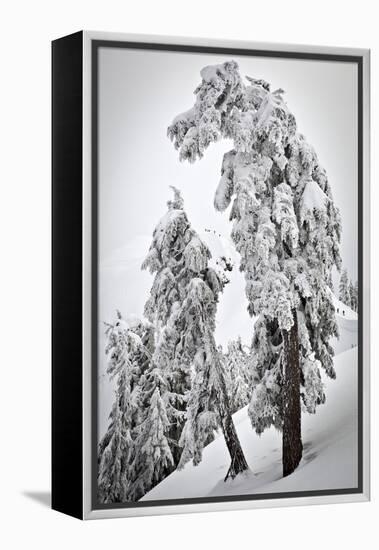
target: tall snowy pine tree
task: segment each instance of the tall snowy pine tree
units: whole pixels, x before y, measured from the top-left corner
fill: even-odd
[[[258,432],[273,424],[283,431],[283,476],[292,473],[302,457],[301,424],[301,399],[308,412],[314,412],[315,406],[325,400],[320,374],[321,366],[330,377],[335,377],[333,365],[333,349],[329,343],[330,337],[338,335],[331,289],[331,272],[333,265],[340,266],[339,245],[341,228],[338,210],[335,206],[325,171],[319,164],[316,153],[303,136],[297,132],[296,121],[283,99],[283,90],[270,91],[270,85],[265,81],[247,77],[249,84],[243,82],[236,62],[229,61],[220,65],[205,67],[201,72],[202,81],[195,91],[195,104],[190,110],[176,117],[168,129],[168,134],[179,152],[179,158],[191,162],[201,158],[209,145],[223,138],[233,140],[234,148],[224,155],[221,178],[215,197],[215,209],[223,211],[232,203],[230,218],[233,222],[232,238],[241,258],[240,268],[244,273],[250,314],[257,317],[254,340],[255,360],[259,382],[255,387],[250,407],[250,415],[253,425]]]
[[[165,391],[162,397],[166,406],[168,422],[165,433],[168,439],[175,466],[182,466],[192,458],[195,464],[200,461],[203,447],[212,440],[215,429],[221,424],[232,462],[229,472],[232,476],[248,468],[234,427],[220,359],[214,340],[215,318],[218,296],[223,287],[219,277],[208,265],[210,251],[191,227],[183,207],[183,201],[179,191],[174,188],[174,200],[168,202],[168,212],[159,222],[153,234],[153,240],[148,255],[143,264],[143,268],[148,268],[155,276],[150,296],[145,307],[145,314],[155,327],[156,333],[155,351],[152,360],[164,382]]]

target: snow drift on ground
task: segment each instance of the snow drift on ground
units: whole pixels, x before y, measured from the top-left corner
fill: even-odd
[[[237,431],[250,468],[249,473],[240,475],[234,480],[223,481],[229,465],[229,456],[223,439],[221,435],[204,450],[202,463],[195,467],[189,462],[182,471],[176,471],[145,495],[142,500],[153,500],[266,493],[348,488],[357,487],[357,458],[358,454],[357,425],[357,314],[336,300],[337,316],[340,332],[340,339],[336,344],[335,368],[337,375],[336,381],[325,379],[326,389],[326,403],[318,407],[315,415],[303,414],[302,429],[304,449],[303,458],[295,473],[282,479],[281,450],[281,435],[272,427],[259,437],[253,432],[247,413],[247,408],[238,411],[234,416]]]

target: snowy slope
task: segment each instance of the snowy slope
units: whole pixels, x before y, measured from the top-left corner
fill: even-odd
[[[250,472],[226,483],[223,480],[229,465],[229,458],[223,438],[220,436],[204,450],[203,461],[196,467],[188,463],[183,470],[172,474],[146,495],[143,500],[263,493],[344,488],[357,486],[357,348],[352,346],[356,340],[357,322],[353,311],[350,319],[338,317],[341,336],[340,353],[335,357],[336,381],[325,380],[327,400],[325,404],[319,407],[315,415],[303,414],[303,433],[304,453],[302,461],[296,471],[286,478],[282,478],[281,453],[281,436],[274,428],[268,429],[260,438],[252,431],[246,407],[235,414],[234,419],[240,440],[250,467]]]
[[[351,348],[358,345],[358,332],[357,328],[358,318],[357,313],[352,310],[336,298],[334,298],[334,303],[336,310],[336,315],[339,328],[339,339],[333,338],[331,342],[336,355],[347,349]]]
[[[336,313],[338,317],[342,319],[346,319],[350,321],[357,321],[358,317],[357,313],[354,311],[348,306],[347,306],[342,302],[335,297],[334,298],[334,305],[336,309]]]

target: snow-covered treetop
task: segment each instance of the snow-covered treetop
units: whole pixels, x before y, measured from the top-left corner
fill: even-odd
[[[198,325],[192,322],[194,316],[199,315],[209,308],[212,320],[219,293],[223,288],[223,282],[220,276],[209,264],[211,256],[210,250],[190,224],[184,208],[184,204],[179,190],[173,187],[174,199],[167,202],[168,210],[158,223],[154,231],[151,245],[147,256],[142,265],[142,269],[148,269],[155,275],[149,298],[145,305],[145,314],[156,330],[156,346],[154,356],[155,363],[170,372],[176,367],[180,370],[189,369],[192,362],[191,354],[188,352],[196,336],[190,327]],[[196,306],[204,301],[200,309]]]
[[[284,101],[282,88],[271,92],[269,84],[263,80],[247,77],[247,84],[241,79],[237,62],[229,61],[222,64],[204,68],[201,72],[202,81],[195,91],[196,100],[192,110],[176,117],[168,129],[168,134],[177,149],[181,160],[194,161],[201,157],[210,143],[223,137],[233,139],[234,148],[224,155],[220,182],[215,195],[215,209],[224,211],[233,200],[230,217],[233,222],[232,238],[241,257],[240,268],[246,275],[246,290],[252,315],[257,315],[264,310],[271,319],[279,319],[280,327],[288,329],[292,325],[291,310],[298,307],[302,298],[308,299],[318,282],[317,269],[328,284],[331,284],[331,266],[340,266],[339,245],[341,229],[338,210],[334,205],[325,170],[321,167],[314,149],[297,130],[295,118]]]
[[[235,61],[228,61],[222,64],[205,67],[201,72],[202,82],[194,91],[196,98],[194,107],[176,117],[168,129],[168,135],[179,151],[180,159],[192,162],[201,157],[208,146],[222,137],[233,139],[236,152],[246,152],[254,151],[259,140],[261,152],[268,151],[274,156],[282,156],[285,143],[296,131],[295,119],[283,99],[283,90],[270,91],[269,84],[262,80],[247,78],[249,84],[245,84],[240,75],[238,65]]]
[[[180,190],[178,189],[174,186],[170,186],[170,187],[173,191],[174,195],[174,199],[167,202],[167,207],[168,205],[169,210],[182,210],[184,206],[184,203]]]
[[[225,126],[225,116],[229,114],[242,90],[243,86],[239,73],[237,63],[231,61],[220,65],[205,67],[201,72],[202,82],[195,91],[196,101],[193,108],[177,116],[168,129],[168,135],[174,143],[175,147],[180,150],[180,158],[192,162],[201,157],[209,144],[218,140],[223,134]]]
[[[176,286],[172,274],[184,269],[189,271],[193,274],[201,274],[206,268],[211,257],[210,251],[206,244],[202,241],[197,233],[191,227],[187,215],[184,210],[184,203],[180,191],[174,187],[171,186],[174,192],[174,200],[168,201],[168,211],[161,219],[154,230],[152,243],[147,256],[142,265],[142,269],[148,269],[153,273],[165,268],[166,272],[165,281],[160,281],[159,284],[170,285]]]

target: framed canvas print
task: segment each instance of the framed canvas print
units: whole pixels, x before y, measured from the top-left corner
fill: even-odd
[[[52,508],[82,519],[367,500],[369,496],[369,50],[364,50],[81,32],[53,41],[53,393]]]

